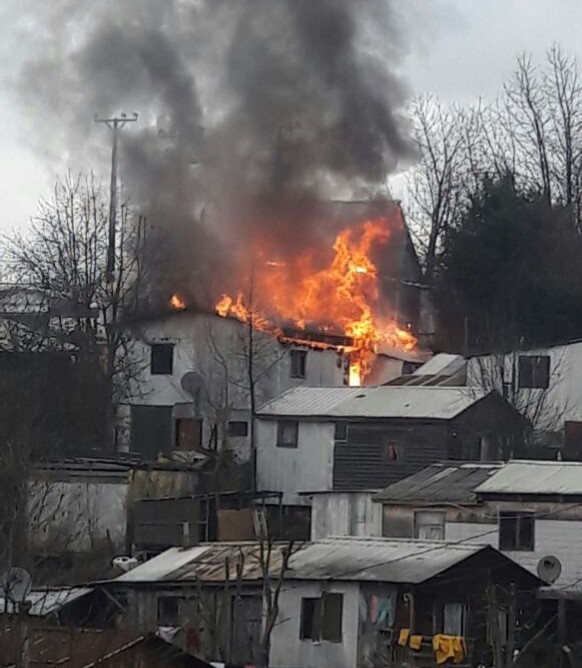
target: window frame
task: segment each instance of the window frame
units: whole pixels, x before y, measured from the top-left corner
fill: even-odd
[[[150,344],[150,373],[152,376],[173,375],[174,369],[174,350],[175,344],[168,342],[160,342]],[[169,359],[159,359],[155,351],[159,351],[159,355],[163,351],[169,351]],[[166,361],[166,364],[161,363]]]
[[[180,625],[180,597],[169,595],[161,595],[157,597],[156,604],[156,621],[158,626],[173,627]],[[161,619],[166,617],[168,612],[167,610],[162,610],[163,606],[167,604],[170,601],[175,606],[175,610],[172,611],[170,615],[173,619],[175,614],[175,623],[167,623],[167,619]]]
[[[526,511],[500,511],[498,515],[498,533],[499,537],[498,544],[498,549],[503,552],[531,552],[535,551],[535,513]],[[529,540],[527,544],[521,541],[523,532],[522,524],[526,520],[532,523],[529,532]],[[510,543],[506,541],[505,532],[502,525],[509,522],[515,523],[515,527],[512,531],[512,539]]]
[[[290,352],[290,371],[289,369],[290,378],[297,379],[306,379],[306,373],[307,351],[299,349],[292,349]]]
[[[551,355],[519,355],[518,360],[518,389],[548,389],[551,370]]]
[[[276,444],[278,448],[297,449],[299,442],[298,435],[299,437],[299,421],[295,420],[277,420],[277,439]],[[290,426],[293,425],[294,435],[293,441],[284,441],[285,428]]]
[[[414,510],[413,525],[413,529],[414,539],[419,540],[437,540],[444,541],[446,532],[446,511],[442,510],[423,509]],[[420,528],[434,528],[437,527],[442,530],[442,538],[420,538]],[[429,523],[423,524],[419,523],[419,517],[422,515],[431,515],[436,516],[437,514],[442,521],[441,523]]]
[[[199,448],[203,448],[203,431],[204,427],[202,418],[181,417],[175,419],[174,432],[174,450],[181,452],[195,452]],[[180,442],[180,423],[185,423],[188,422],[198,424],[198,431],[199,437],[197,446],[189,447],[181,447]]]
[[[229,420],[227,427],[228,432],[228,436],[232,438],[247,438],[249,434],[249,422],[246,420]],[[231,425],[245,425],[244,433],[233,433]]]
[[[307,641],[315,643],[326,642],[337,644],[343,643],[343,618],[344,596],[341,592],[324,592],[318,597],[302,597],[299,625],[299,637],[301,641]],[[309,615],[306,614],[309,608]]]

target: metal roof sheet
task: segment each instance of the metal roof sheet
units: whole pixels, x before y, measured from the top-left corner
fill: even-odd
[[[420,583],[430,579],[481,551],[497,552],[492,548],[481,545],[398,539],[341,537],[326,539],[301,546],[291,557],[285,580],[323,580],[369,581],[403,583]],[[263,576],[260,558],[260,545],[256,543],[212,543],[184,550],[173,548],[152,560],[164,563],[164,568],[147,568],[147,563],[116,579],[113,583],[130,584],[153,582],[190,582],[195,581],[212,583],[225,581],[227,562],[229,566],[228,578],[234,582],[237,577],[237,568],[241,569],[243,581],[259,581]],[[270,566],[271,575],[275,577],[279,574],[282,561],[282,550],[286,548],[286,544],[273,545]],[[190,557],[188,563],[183,562],[186,554]]]
[[[261,407],[258,412],[258,417],[288,416],[293,417],[323,417],[332,420],[346,418],[379,418],[440,419],[448,420],[456,417],[491,393],[483,388],[449,387],[406,387],[381,386],[379,387],[343,387],[339,388],[301,387],[291,389]]]
[[[564,495],[582,495],[582,462],[532,461],[511,461],[475,489],[476,494],[509,494]]]
[[[443,353],[439,353],[426,362],[420,367],[414,371],[412,375],[451,375],[456,373],[466,365],[466,359],[460,355]]]
[[[443,462],[429,466],[421,471],[389,486],[374,497],[375,501],[387,502],[470,503],[476,502],[475,488],[495,474],[503,466],[502,462],[484,463]]]
[[[92,588],[75,587],[69,588],[53,589],[51,588],[31,590],[27,596],[26,601],[30,606],[28,614],[32,616],[39,616],[44,617],[58,610],[65,605],[86,595],[94,591]],[[18,605],[9,599],[5,602],[4,597],[0,597],[0,611],[10,614],[18,613]]]

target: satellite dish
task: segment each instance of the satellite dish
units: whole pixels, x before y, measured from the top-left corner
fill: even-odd
[[[549,555],[541,558],[537,565],[537,573],[540,578],[541,579],[550,584],[554,583],[559,577],[562,571],[562,566],[560,560],[556,557]]]
[[[203,386],[203,380],[200,374],[196,372],[187,372],[182,376],[181,381],[181,386],[183,390],[189,394],[194,397],[197,393]]]
[[[0,577],[0,587],[2,592],[6,599],[18,603],[24,602],[32,587],[32,579],[29,573],[24,569],[17,567],[12,567]]]

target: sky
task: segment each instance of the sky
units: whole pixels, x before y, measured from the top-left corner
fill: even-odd
[[[415,0],[397,0],[404,19],[408,54],[400,72],[407,83],[411,95],[431,93],[446,101],[469,102],[478,97],[493,98],[504,79],[510,75],[517,56],[524,51],[529,52],[539,61],[552,43],[559,43],[569,53],[582,60],[582,41],[579,36],[582,19],[582,2],[578,0]],[[3,0],[0,15],[0,44],[5,45],[0,51],[0,91],[0,232],[24,226],[35,212],[38,200],[49,195],[58,169],[63,169],[63,160],[56,164],[53,157],[46,154],[30,134],[33,130],[22,121],[26,113],[12,91],[12,84],[18,76],[19,65],[27,56],[14,37],[13,19],[24,7],[47,0]],[[58,131],[59,118],[46,118],[48,122]]]

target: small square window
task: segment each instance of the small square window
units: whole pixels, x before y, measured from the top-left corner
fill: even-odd
[[[499,549],[506,551],[534,551],[534,525],[535,521],[533,513],[519,512],[506,512],[499,515]]]
[[[521,355],[518,360],[518,385],[519,389],[545,389],[549,388],[550,358],[548,355]]]
[[[278,424],[277,443],[277,447],[288,448],[298,448],[298,421],[280,421]]]
[[[163,596],[157,599],[157,626],[164,626],[175,627],[180,625],[179,604],[179,597]]]
[[[203,425],[201,419],[187,419],[183,418],[176,420],[176,431],[175,446],[177,450],[186,451],[193,451],[202,447],[202,429]]]
[[[339,423],[335,423],[335,427],[334,438],[337,441],[347,441],[347,423],[337,422]]]
[[[290,377],[304,379],[306,376],[306,364],[307,352],[302,350],[291,350],[290,355]]]
[[[171,375],[173,372],[173,360],[174,344],[168,343],[162,344],[151,344],[150,371],[152,375]]]
[[[231,437],[248,437],[248,422],[244,421],[230,421],[228,424],[228,435]]]

